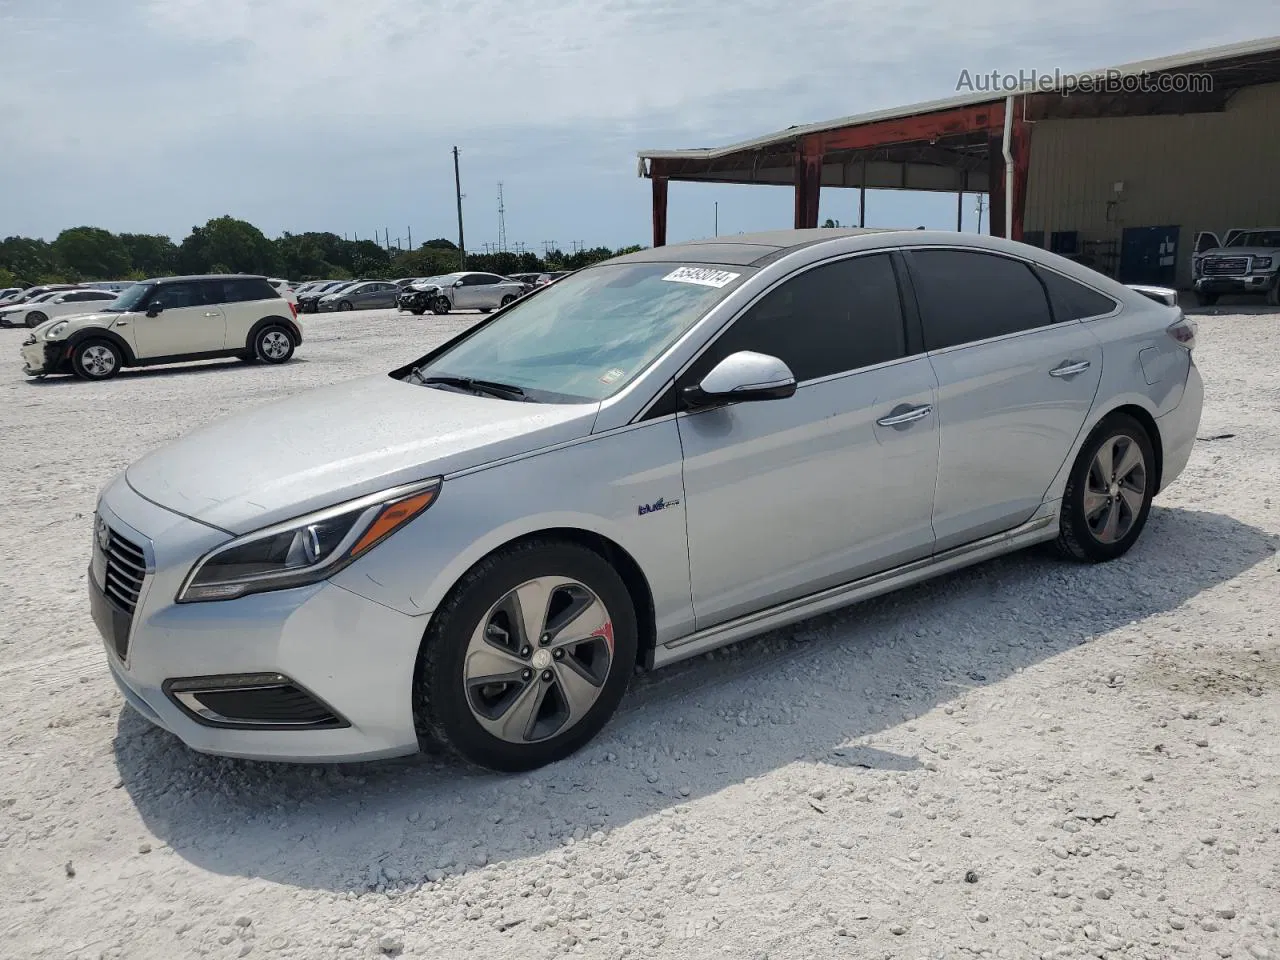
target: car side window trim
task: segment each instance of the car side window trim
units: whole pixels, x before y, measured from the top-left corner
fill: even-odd
[[[676,393],[680,388],[683,378],[708,350],[754,307],[784,284],[818,268],[865,257],[889,255],[896,277],[898,269],[892,258],[899,251],[895,248],[880,248],[849,254],[843,254],[807,264],[800,268],[779,278],[742,307],[710,337],[696,353],[668,380],[662,386],[630,423],[676,415],[665,411],[667,395]],[[897,286],[907,352],[905,356],[797,382],[797,389],[899,364],[925,354],[922,349],[916,353],[911,352],[913,340],[907,304],[903,296],[902,283],[900,277]],[[656,407],[663,411],[651,418],[649,414]]]
[[[911,254],[913,250],[944,250],[969,253],[977,253],[1000,258],[1025,265],[1035,277],[1046,300],[1046,304],[1052,319],[1053,313],[1052,303],[1043,282],[1036,272],[1036,264],[1024,258],[981,248],[940,244],[932,244],[900,248],[908,267],[908,275],[918,271],[919,267],[913,264]],[[969,341],[932,350],[925,351],[928,356],[940,356],[956,351],[1032,335],[1082,322],[1078,320],[1068,320],[1059,322],[1053,322],[1046,326],[1034,327],[977,340]],[[914,298],[914,280],[912,286]]]

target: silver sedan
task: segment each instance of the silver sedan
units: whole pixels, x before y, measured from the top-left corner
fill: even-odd
[[[97,508],[88,594],[113,678],[139,712],[202,752],[277,760],[336,761],[403,755],[433,741],[480,765],[511,772],[558,760],[588,742],[611,717],[637,664],[650,669],[1014,550],[1050,541],[1069,559],[1093,563],[1121,558],[1143,532],[1153,498],[1183,472],[1195,439],[1204,391],[1192,354],[1197,329],[1162,290],[1129,288],[1042,249],[971,234],[826,230],[773,233],[650,249],[581,270],[531,295],[391,373],[336,384],[222,419],[144,457],[104,491]]]

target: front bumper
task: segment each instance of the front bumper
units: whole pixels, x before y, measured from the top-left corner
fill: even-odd
[[[1254,274],[1242,276],[1219,276],[1201,277],[1195,281],[1194,290],[1199,293],[1218,294],[1266,293],[1277,280],[1277,273],[1269,274]]]
[[[20,355],[23,362],[23,372],[29,376],[39,376],[57,371],[61,363],[61,351],[65,343],[58,341],[35,340],[30,338],[20,347]]]
[[[328,582],[297,589],[258,594],[231,601],[179,604],[173,601],[184,577],[198,557],[229,537],[225,533],[163,509],[138,496],[121,478],[105,492],[99,506],[100,516],[113,531],[137,544],[146,558],[147,570],[132,617],[105,597],[98,579],[98,546],[89,577],[90,602],[104,642],[110,673],[128,701],[147,719],[174,734],[196,751],[234,757],[295,762],[344,762],[406,755],[419,749],[410,697],[419,644],[429,615],[407,616]],[[175,681],[278,673],[332,710],[342,723],[320,727],[212,723],[194,714],[171,687]]]

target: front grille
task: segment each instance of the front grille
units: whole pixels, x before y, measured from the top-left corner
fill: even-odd
[[[1248,273],[1249,267],[1249,258],[1242,256],[1237,257],[1216,257],[1206,258],[1203,263],[1203,276],[1229,276],[1242,275]]]
[[[107,596],[131,617],[134,613],[141,593],[146,571],[146,562],[142,549],[112,529],[109,533],[105,559],[105,581],[103,589]]]

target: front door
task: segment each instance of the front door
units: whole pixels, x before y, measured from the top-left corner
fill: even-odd
[[[1043,283],[1024,261],[972,250],[918,249],[907,254],[930,358],[937,376],[940,444],[933,522],[939,552],[1014,527],[1031,518],[1068,455],[1092,405],[1101,377],[1102,347],[1088,325],[1072,318],[1063,305],[1060,318],[1051,311]],[[1084,311],[1104,312],[1108,308],[1084,306]]]
[[[138,358],[145,359],[221,351],[225,342],[226,320],[220,307],[205,301],[218,298],[207,296],[203,284],[197,281],[158,284],[148,300],[131,319],[134,324],[134,339]],[[164,308],[154,318],[145,314],[155,304]]]
[[[677,381],[679,386],[698,382],[720,359],[744,349],[782,358],[800,384],[794,397],[679,413],[694,614],[699,629],[928,555],[934,538],[930,523],[938,445],[934,376],[926,356],[908,356],[898,287],[890,254],[872,254],[821,264],[783,282],[740,316]]]

